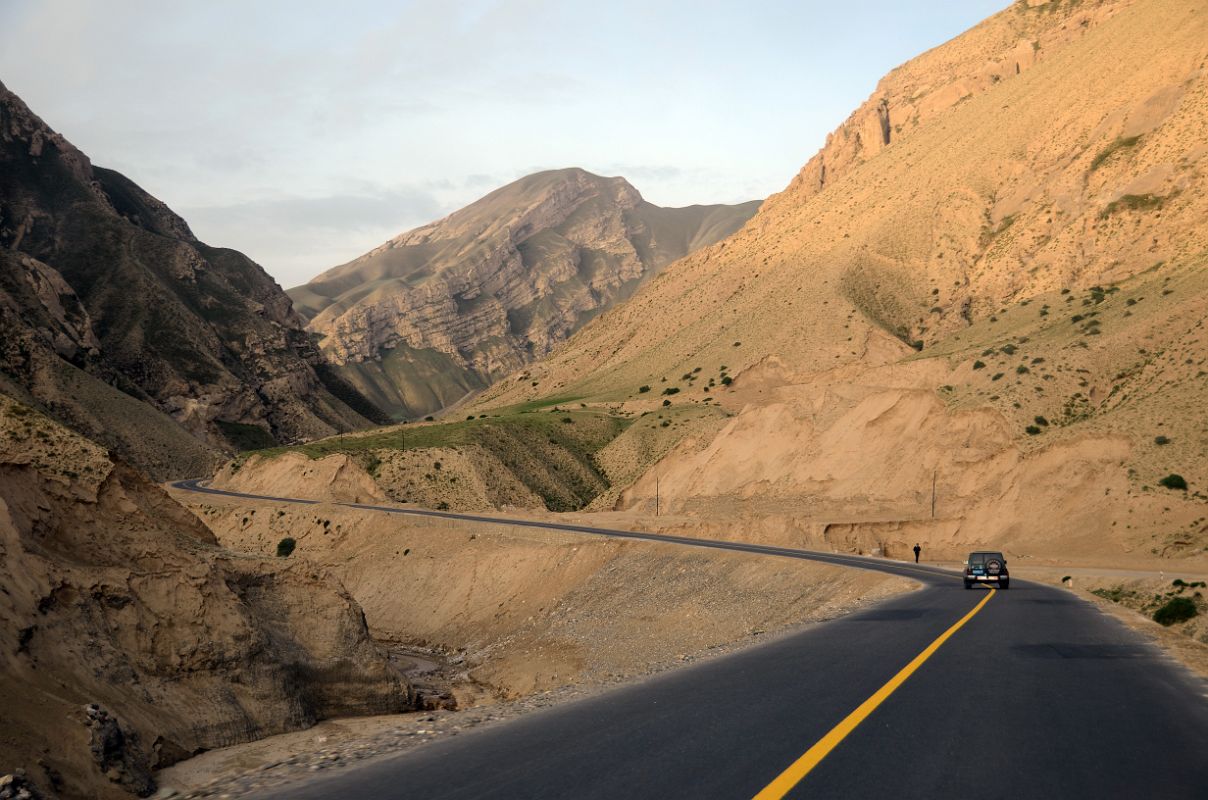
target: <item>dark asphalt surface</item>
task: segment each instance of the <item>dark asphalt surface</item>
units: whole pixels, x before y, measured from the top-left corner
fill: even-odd
[[[925,588],[868,609],[738,653],[669,672],[654,678],[315,779],[265,796],[287,800],[318,798],[751,798],[986,596],[983,589],[965,591],[958,575],[936,568],[824,553],[388,507],[358,506],[388,512],[521,525],[802,558],[900,574],[924,582]],[[899,798],[1208,798],[1208,686],[1172,662],[1124,626],[1063,590],[1014,579],[820,763],[788,796],[796,798],[856,798],[889,795]],[[183,481],[181,489],[246,497]],[[290,503],[311,501],[257,497]]]

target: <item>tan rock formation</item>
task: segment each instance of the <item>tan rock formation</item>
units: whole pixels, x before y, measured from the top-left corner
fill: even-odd
[[[400,711],[410,707],[410,690],[369,637],[361,610],[334,578],[301,560],[234,555],[223,550],[195,517],[131,469],[112,462],[104,450],[0,394],[0,698],[0,775],[22,766],[41,789],[76,797],[127,797],[126,791],[146,789],[146,771],[205,749],[304,727],[328,715]],[[95,757],[89,736],[114,738],[113,724],[119,727],[122,746]],[[102,707],[88,714],[84,707],[92,702]]]
[[[602,178],[576,168],[535,174],[500,189],[443,220],[403,234],[353,262],[331,270],[289,292],[302,312],[310,317],[310,329],[323,335],[322,349],[351,383],[396,416],[418,416],[443,408],[495,378],[549,352],[593,316],[630,293],[669,262],[733,233],[754,213],[758,204],[661,208],[646,202],[623,178]]]
[[[1208,12],[1191,0],[1016,3],[963,35],[894,70],[783,192],[770,198],[753,220],[733,237],[670,266],[627,301],[596,318],[549,358],[494,384],[467,411],[566,396],[649,411],[640,385],[680,389],[674,404],[702,403],[710,393],[737,417],[711,445],[669,455],[621,503],[648,504],[656,471],[687,505],[806,515],[815,507],[823,526],[882,509],[880,524],[900,525],[917,518],[926,464],[939,469],[942,495],[956,499],[962,541],[978,528],[1031,547],[1042,531],[1111,548],[1191,557],[1208,545],[1208,531],[1196,509],[1208,486],[1200,409],[1208,406],[1208,345],[1202,329],[1208,297]],[[895,413],[862,418],[859,402],[917,411],[902,428]],[[972,464],[952,437],[965,429],[981,454]],[[1163,488],[1159,481],[1172,472],[1186,479],[1190,492]],[[905,400],[903,389],[937,398]]]

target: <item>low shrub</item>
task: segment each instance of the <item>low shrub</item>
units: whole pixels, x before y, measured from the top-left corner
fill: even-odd
[[[1159,485],[1169,489],[1186,491],[1188,487],[1185,479],[1180,475],[1171,473],[1158,481]]]
[[[276,555],[283,558],[290,556],[295,549],[296,545],[296,541],[290,537],[285,537],[279,541],[276,550]]]
[[[1186,597],[1173,597],[1154,612],[1153,619],[1161,625],[1168,626],[1191,619],[1199,614],[1193,599]]]

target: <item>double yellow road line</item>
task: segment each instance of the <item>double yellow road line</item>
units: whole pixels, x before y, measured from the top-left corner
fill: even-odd
[[[846,737],[897,689],[952,636],[981,610],[996,593],[997,589],[992,589],[975,607],[943,633],[876,692],[833,728],[755,796],[754,800],[781,800]]]

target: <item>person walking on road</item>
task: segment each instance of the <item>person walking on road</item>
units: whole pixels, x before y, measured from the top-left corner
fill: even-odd
[[[913,549],[915,560],[915,564],[919,563],[919,559],[921,551],[921,547],[917,542]]]

